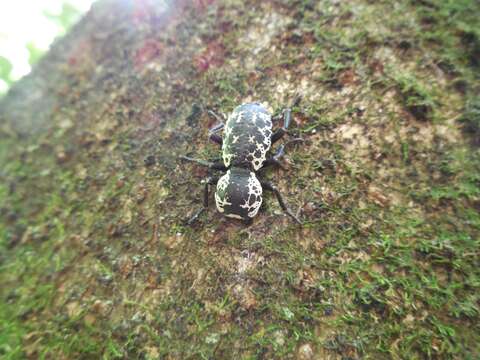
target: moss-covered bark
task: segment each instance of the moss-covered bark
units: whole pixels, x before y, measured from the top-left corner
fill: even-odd
[[[99,358],[198,359],[476,358],[480,351],[479,190],[480,174],[478,101],[478,3],[473,1],[340,1],[278,0],[264,1],[210,0],[174,1],[100,1],[66,37],[58,42],[28,77],[16,84],[0,104],[0,356],[8,358]],[[207,142],[208,128],[214,124],[206,110],[228,113],[240,102],[258,100],[276,112],[298,93],[303,101],[295,107],[293,133],[307,140],[287,150],[286,171],[275,170],[268,173],[306,224],[298,226],[284,216],[273,198],[269,198],[251,227],[223,218],[213,209],[191,228],[183,222],[201,203],[201,179],[206,170],[177,161],[181,153],[214,159],[220,150]]]

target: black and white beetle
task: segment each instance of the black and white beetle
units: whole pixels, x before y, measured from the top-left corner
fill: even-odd
[[[209,185],[216,185],[215,200],[218,211],[228,217],[244,220],[248,223],[255,217],[262,203],[262,190],[268,190],[274,193],[283,211],[301,225],[301,222],[286,205],[278,189],[270,183],[258,180],[256,173],[271,165],[277,165],[281,167],[279,160],[284,154],[285,145],[281,145],[273,156],[266,157],[272,145],[285,135],[291,121],[291,109],[287,108],[282,111],[283,126],[273,132],[272,116],[264,106],[257,102],[242,104],[233,110],[225,124],[221,123],[210,130],[210,139],[222,146],[222,158],[214,162],[210,162],[183,156],[181,158],[188,161],[192,161],[215,170],[227,171],[222,177],[212,176],[202,180],[205,185],[204,192],[203,206],[187,223],[192,224],[208,206],[209,190]],[[208,112],[219,121],[222,120],[212,112]],[[223,138],[216,133],[223,129]]]

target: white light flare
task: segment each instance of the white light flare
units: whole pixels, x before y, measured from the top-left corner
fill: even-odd
[[[12,64],[12,70],[11,74],[12,80],[17,80],[21,77],[29,73],[31,69],[29,62],[29,53],[26,47],[27,43],[33,43],[38,49],[46,51],[56,37],[60,34],[62,30],[60,26],[45,16],[45,12],[53,14],[60,14],[63,3],[67,2],[80,11],[84,13],[88,10],[93,2],[93,0],[70,0],[66,1],[62,0],[17,0],[13,1],[5,1],[0,7],[0,55],[8,59]],[[4,85],[0,84],[1,89]]]

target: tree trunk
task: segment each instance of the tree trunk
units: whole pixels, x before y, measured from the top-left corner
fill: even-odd
[[[478,89],[478,67],[469,58],[480,43],[476,32],[463,36],[454,17],[440,17],[452,10],[440,0],[417,3],[325,0],[214,1],[107,0],[98,2],[66,37],[58,41],[28,76],[17,83],[0,103],[0,354],[10,358],[64,358],[271,359],[384,358],[389,353],[398,358],[465,358],[479,352],[479,184],[480,154],[465,129],[477,136],[479,124],[475,93]],[[179,161],[180,154],[213,160],[222,150],[208,139],[208,129],[217,123],[207,111],[227,114],[242,102],[259,101],[276,114],[298,95],[302,101],[293,108],[292,137],[301,137],[306,141],[286,147],[285,169],[272,169],[267,175],[305,224],[299,226],[284,215],[274,197],[269,195],[251,226],[224,217],[212,207],[191,226],[184,221],[202,206],[202,179],[209,171],[194,164]],[[475,24],[476,2],[465,2],[462,32]]]

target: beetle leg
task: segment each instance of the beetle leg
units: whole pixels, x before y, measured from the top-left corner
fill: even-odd
[[[272,157],[266,159],[261,169],[262,170],[267,167],[274,165],[279,167],[284,170],[285,170],[285,168],[281,163],[279,160],[285,155],[285,150],[284,152],[285,145],[283,144],[278,147],[278,148],[275,153]]]
[[[201,181],[205,184],[204,188],[203,197],[203,207],[196,211],[192,217],[187,221],[187,224],[190,225],[197,220],[200,215],[206,210],[208,209],[209,201],[208,202],[209,196],[209,185],[216,185],[219,179],[218,177],[209,177]]]
[[[221,122],[209,129],[209,133],[217,133],[222,130],[223,130],[223,129],[225,125],[223,122]]]
[[[208,109],[207,114],[210,116],[214,118],[218,122],[222,124],[221,128],[223,128],[223,124],[225,120],[225,117],[217,114],[213,111]],[[220,125],[218,125],[213,128],[214,129]]]
[[[213,162],[208,161],[200,159],[191,158],[186,156],[180,156],[180,159],[196,163],[203,166],[207,167],[211,169],[216,170],[226,171],[227,169],[224,164],[222,159],[220,159]]]
[[[288,208],[282,196],[277,188],[272,184],[268,182],[261,182],[261,184],[264,190],[268,190],[273,192],[275,195],[283,211],[298,223],[302,225],[302,223],[294,213]]]
[[[273,134],[271,139],[271,143],[273,144],[279,140],[287,133],[287,129],[283,128],[278,128]]]
[[[291,120],[291,109],[287,108],[282,111],[284,122],[282,127],[277,129],[273,134],[271,138],[271,144],[273,144],[279,140],[288,132],[288,128],[290,124]]]
[[[277,166],[281,168],[282,170],[286,170],[284,166],[281,163],[281,162],[277,160],[272,157],[265,160],[262,167],[259,171],[263,171],[264,170],[268,167],[271,166]]]
[[[282,127],[276,130],[273,134],[271,140],[271,144],[273,144],[280,139],[286,134],[288,133],[288,129],[290,125],[291,121],[291,109],[299,104],[301,100],[301,97],[298,93],[294,98],[294,99],[290,106],[284,109],[283,110],[281,114],[274,117],[274,120],[278,118],[282,117],[284,122]]]
[[[285,145],[283,144],[279,146],[275,154],[274,154],[272,158],[276,161],[277,161],[282,158],[285,154]]]
[[[301,143],[305,142],[305,139],[303,138],[297,137],[299,138],[293,138],[293,139],[288,141],[285,143],[285,147],[289,146],[290,144],[294,144]]]
[[[283,170],[286,170],[285,166],[280,162],[280,160],[285,154],[285,148],[291,144],[295,144],[306,141],[302,138],[295,138],[293,139],[288,141],[284,144],[280,145],[277,149],[275,153],[272,157],[266,159],[262,167],[259,171],[263,171],[268,167],[274,165],[279,167]]]
[[[219,123],[210,129],[209,130],[209,139],[218,144],[221,145],[223,144],[223,140],[221,136],[216,133],[220,132],[223,129],[225,125],[220,116],[214,113],[214,112],[210,110],[209,109],[208,114],[215,118]]]
[[[223,145],[223,139],[220,135],[210,132],[209,133],[209,139],[214,142],[220,145]]]
[[[253,221],[253,219],[252,218],[248,218],[248,219],[243,220],[243,222],[245,226],[249,226],[252,225]]]
[[[276,122],[282,119],[283,117],[283,110],[278,114],[274,114],[276,115],[272,116],[272,122]]]

